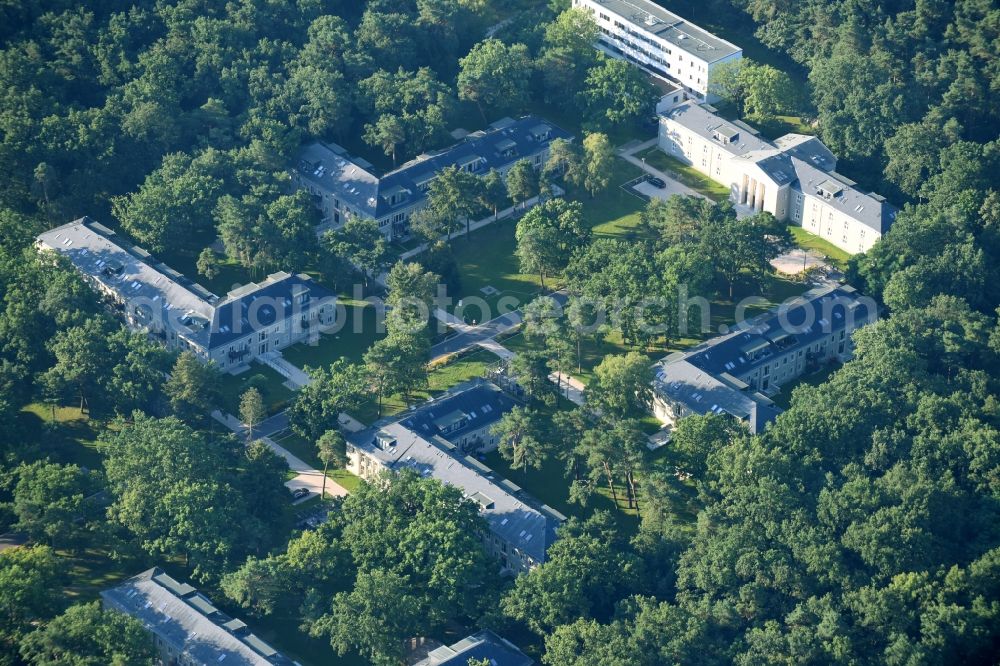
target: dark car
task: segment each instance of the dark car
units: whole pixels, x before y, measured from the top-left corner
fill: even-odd
[[[666,187],[666,183],[661,179],[657,177],[651,176],[647,178],[648,182],[658,188],[662,189]]]
[[[310,492],[307,488],[301,487],[292,491],[292,498],[296,500],[309,496]]]

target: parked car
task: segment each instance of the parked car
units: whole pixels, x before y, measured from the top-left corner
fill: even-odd
[[[301,487],[292,491],[292,498],[296,500],[309,496],[310,492],[307,488]]]
[[[656,187],[662,189],[666,187],[666,183],[661,179],[657,177],[651,176],[646,180],[650,183]]]

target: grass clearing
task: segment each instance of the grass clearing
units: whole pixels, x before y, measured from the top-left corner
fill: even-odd
[[[383,398],[381,417],[394,415],[404,411],[410,407],[442,393],[461,383],[483,376],[488,368],[497,362],[498,358],[490,352],[479,348],[466,354],[452,357],[431,367],[428,377],[428,389],[414,394],[409,404],[399,394]],[[373,399],[368,402],[360,413],[353,415],[364,423],[370,424],[379,418],[377,401]]]
[[[289,431],[275,439],[277,443],[301,460],[315,468],[322,470],[323,466],[317,455],[317,448],[306,440],[293,432]],[[343,487],[349,492],[355,491],[362,480],[344,468],[327,470],[327,477]]]
[[[516,221],[510,217],[490,224],[476,231],[469,237],[460,237],[452,240],[453,251],[461,278],[461,289],[457,299],[448,309],[454,313],[459,299],[463,300],[462,315],[471,320],[483,321],[501,314],[498,305],[502,299],[516,299],[517,306],[533,299],[542,290],[538,276],[522,273],[515,253],[516,247],[515,235]],[[489,296],[480,291],[486,287],[492,287],[500,293]],[[486,303],[489,312],[484,312],[474,303]]]
[[[218,262],[218,268],[217,275],[210,279],[200,274],[197,269],[197,257],[183,253],[174,253],[167,250],[162,255],[163,262],[168,266],[176,270],[189,279],[196,282],[220,297],[224,297],[232,290],[239,286],[258,281],[267,276],[263,275],[255,278],[251,272],[236,262],[224,256],[217,254]]]
[[[269,414],[274,414],[284,409],[294,395],[294,391],[284,386],[285,378],[270,367],[256,361],[251,364],[250,369],[238,375],[233,375],[226,373],[222,374],[221,387],[222,400],[220,407],[225,411],[238,417],[240,400],[243,394],[252,386],[256,386],[261,392]]]
[[[812,233],[797,225],[789,225],[789,230],[796,245],[802,248],[816,251],[826,257],[840,269],[846,269],[848,263],[851,255],[823,238]]]
[[[583,190],[570,193],[567,198],[572,201],[579,201],[583,207],[583,221],[599,237],[613,237],[623,239],[631,239],[637,237],[641,211],[646,207],[646,201],[622,189],[621,185],[642,175],[641,169],[623,159],[615,157],[615,171],[608,189],[593,197]]]
[[[728,199],[730,195],[730,191],[728,187],[717,182],[690,166],[671,156],[655,146],[637,155],[645,159],[646,163],[712,200],[718,202]]]
[[[376,308],[363,301],[341,298],[338,301],[338,316],[342,316],[343,325],[335,332],[322,333],[316,343],[302,342],[282,350],[282,356],[289,362],[301,368],[306,366],[325,367],[342,357],[352,362],[360,362],[365,352],[384,333],[379,331]],[[340,312],[341,304],[345,308]]]
[[[40,458],[48,458],[63,464],[74,464],[91,469],[101,469],[103,457],[96,445],[98,434],[106,424],[89,416],[77,407],[57,406],[54,411],[50,405],[39,403],[27,404],[16,416],[18,431],[37,435],[38,453]]]

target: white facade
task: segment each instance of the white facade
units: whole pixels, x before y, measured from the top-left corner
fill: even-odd
[[[711,102],[714,97],[709,91],[714,69],[722,64],[741,59],[742,49],[691,23],[648,0],[573,0],[573,6],[590,11],[600,31],[600,43],[610,55],[623,58],[658,76],[680,85],[690,98]]]
[[[668,155],[690,166],[729,188],[732,201],[753,211],[767,211],[780,220],[799,225],[851,254],[865,252],[886,232],[894,219],[896,210],[877,194],[863,192],[855,187],[855,183],[835,171],[837,159],[817,138],[790,133],[772,143],[760,136],[755,129],[739,121],[728,121],[717,115],[712,107],[688,102],[660,114],[658,146]]]
[[[156,260],[143,250],[133,246],[113,231],[86,217],[41,234],[35,242],[38,249],[64,256],[130,328],[145,332],[171,349],[192,351],[199,359],[215,361],[223,370],[245,365],[256,358],[299,342],[318,337],[320,330],[333,326],[337,316],[335,296],[308,276],[282,272],[271,274],[262,282],[243,285],[221,298]]]

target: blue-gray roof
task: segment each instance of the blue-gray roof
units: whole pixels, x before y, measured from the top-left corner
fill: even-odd
[[[853,288],[840,286],[833,289],[817,290],[754,319],[748,328],[711,341],[698,351],[686,356],[687,361],[698,368],[717,375],[724,373],[742,375],[770,361],[773,356],[807,346],[842,330],[851,321],[855,328],[876,317],[871,300],[861,299]],[[751,357],[746,350],[757,347],[761,348]]]
[[[326,194],[331,194],[370,217],[380,218],[399,210],[409,208],[424,199],[426,194],[418,187],[446,167],[464,164],[473,159],[481,160],[475,172],[483,175],[492,169],[503,170],[520,159],[529,158],[543,150],[556,138],[571,139],[571,135],[553,123],[536,116],[526,116],[516,120],[499,121],[485,131],[472,133],[456,144],[431,154],[423,155],[380,177],[338,148],[316,143],[306,146],[301,152],[297,169],[300,175]],[[391,203],[389,195],[395,192],[406,193],[397,203]]]
[[[474,458],[465,455],[454,445],[439,436],[422,434],[405,425],[412,413],[399,420],[382,420],[365,430],[348,436],[349,442],[379,460],[390,470],[412,469],[423,477],[431,477],[460,489],[466,497],[480,504],[481,514],[495,533],[530,556],[535,562],[544,562],[547,548],[556,540],[556,529],[566,518],[552,508],[538,502],[515,484],[501,477]],[[451,394],[458,396],[483,384],[483,379],[454,388]],[[392,442],[391,446],[381,447],[377,441],[379,437]],[[514,405],[512,400],[508,403],[484,403],[473,401],[479,404],[508,404],[507,411]]]
[[[682,403],[697,414],[727,413],[748,423],[752,432],[758,432],[781,411],[763,396],[745,391],[748,387],[741,378],[778,356],[786,355],[820,341],[850,326],[852,330],[874,320],[877,315],[874,302],[863,298],[849,285],[815,289],[775,310],[756,317],[734,332],[709,340],[688,352],[672,354],[658,364],[654,382],[655,390],[663,396]]]
[[[402,420],[402,424],[426,437],[439,435],[454,443],[467,433],[493,424],[501,419],[503,415],[515,407],[517,403],[491,382],[478,382],[470,388],[429,402],[414,411]],[[456,422],[460,425],[442,434],[443,421]]]
[[[42,246],[67,258],[76,269],[115,293],[130,306],[149,313],[147,321],[157,321],[180,336],[210,351],[294,314],[306,315],[316,305],[333,300],[336,295],[304,275],[280,272],[269,275],[265,281],[243,285],[221,298],[157,260],[144,250],[133,245],[112,230],[86,216],[40,234],[36,241]],[[308,303],[295,303],[295,295],[309,291]]]
[[[118,586],[100,593],[106,605],[142,621],[147,631],[159,637],[175,651],[187,656],[193,663],[232,666],[292,666],[297,663],[286,657],[255,635],[242,621],[230,617],[221,611],[205,596],[189,585],[175,580],[157,566],[127,580]]]
[[[314,306],[332,302],[336,298],[335,294],[305,275],[298,274],[276,273],[263,282],[247,285],[230,293],[225,300],[216,305],[208,345],[209,350],[220,347],[257,330],[269,326],[294,314],[305,317]],[[308,294],[308,299],[302,304],[295,299],[302,294]]]
[[[449,646],[443,646],[431,651],[426,658],[418,662],[413,666],[467,666],[470,660],[481,660],[486,659],[491,666],[530,666],[535,663],[513,644],[489,630],[482,630]]]

